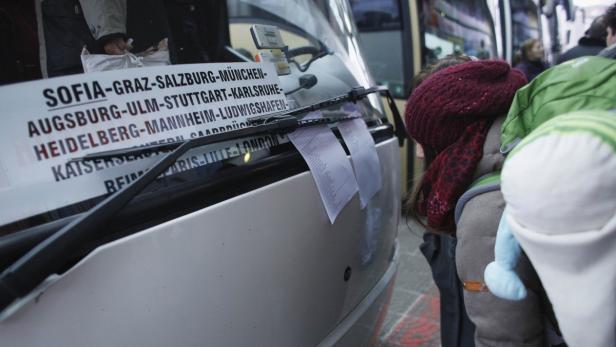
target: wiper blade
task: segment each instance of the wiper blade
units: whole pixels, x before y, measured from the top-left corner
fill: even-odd
[[[401,146],[406,135],[402,121],[387,87],[375,87],[367,88],[359,87],[353,89],[348,93],[337,96],[309,105],[288,111],[273,113],[269,115],[249,118],[248,121],[251,126],[270,124],[270,126],[265,128],[260,128],[255,131],[255,127],[250,127],[222,133],[206,136],[199,146],[207,145],[231,140],[254,135],[258,133],[273,132],[280,132],[290,124],[281,121],[287,117],[292,116],[298,116],[348,102],[356,102],[373,93],[384,93],[391,100],[389,105],[394,116],[395,128],[395,133]],[[177,141],[145,146],[99,152],[70,160],[73,161],[87,161],[133,155],[137,155],[158,152],[164,152],[173,150],[187,141]],[[303,120],[298,121],[298,126],[302,126],[319,122],[328,122],[328,117],[319,119]],[[287,132],[293,131],[295,129],[289,128]]]
[[[197,147],[234,140],[247,137],[266,134],[283,134],[294,131],[296,128],[321,124],[325,124],[358,118],[357,116],[325,117],[316,119],[304,120],[300,120],[293,116],[286,115],[282,116],[270,116],[264,122],[260,119],[255,119],[249,127],[226,132],[204,136],[190,140],[170,142],[152,145],[99,152],[72,159],[70,161],[88,161],[118,157],[151,153],[156,152],[165,152],[177,149],[183,144],[192,141],[194,143],[193,147]]]
[[[164,143],[160,144],[99,152],[86,155],[83,157],[71,159],[71,161],[87,161],[101,159],[105,159],[117,157],[175,150],[184,144],[189,142],[193,143],[193,147],[198,147],[227,141],[257,135],[271,133],[281,134],[293,131],[298,127],[303,125],[297,118],[290,116],[277,116],[272,118],[269,122],[231,131],[203,136],[189,140]]]
[[[0,274],[0,312],[6,308],[17,299],[25,297],[50,275],[55,273],[65,265],[68,257],[81,245],[95,236],[105,224],[135,196],[171,166],[185,153],[192,148],[243,137],[269,133],[279,134],[291,132],[299,127],[336,122],[351,119],[360,118],[355,116],[323,118],[306,120],[300,120],[294,116],[348,101],[356,101],[371,93],[383,91],[379,88],[357,88],[344,95],[282,114],[276,114],[250,119],[252,126],[232,131],[196,138],[181,142],[168,143],[159,145],[104,152],[87,156],[79,160],[90,160],[128,155],[145,151],[173,150],[162,158],[141,176],[130,184],[105,199],[89,211],[80,216],[38,244]]]
[[[292,131],[300,127],[359,118],[355,116],[314,120],[303,123],[293,116],[278,117],[277,120],[243,129],[232,131],[233,135],[217,134],[191,139],[181,143],[174,143],[173,146],[177,146],[173,151],[167,154],[136,180],[129,185],[105,199],[91,210],[70,223],[40,243],[4,271],[0,276],[0,310],[4,309],[17,299],[25,296],[39,285],[46,278],[60,269],[65,262],[67,257],[80,245],[92,238],[106,223],[113,216],[150,183],[163,173],[181,156],[189,150],[193,148],[230,139],[266,133],[276,133]],[[112,155],[126,155],[123,153],[116,153]]]

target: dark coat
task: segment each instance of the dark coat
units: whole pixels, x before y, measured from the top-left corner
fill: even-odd
[[[598,56],[609,58],[616,59],[616,44],[614,44],[604,49],[599,52]]]
[[[434,281],[439,290],[440,296],[440,301],[441,345],[445,347],[475,347],[474,342],[475,326],[470,320],[466,311],[464,304],[462,284],[458,278],[455,261],[456,236],[450,235],[440,235],[426,232],[423,237],[424,241],[419,248],[426,258],[431,268]]]
[[[523,72],[529,82],[542,72],[547,69],[547,66],[541,61],[534,62],[524,59],[519,63],[515,67]]]
[[[600,40],[586,37],[582,37],[578,42],[578,45],[572,48],[557,57],[556,64],[559,64],[569,60],[584,56],[593,56],[598,54],[605,46],[605,40]]]

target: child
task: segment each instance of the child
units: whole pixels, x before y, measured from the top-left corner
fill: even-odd
[[[405,115],[408,133],[419,143],[425,154],[426,172],[410,202],[410,209],[421,223],[425,218],[428,230],[457,236],[456,257],[457,273],[464,286],[464,304],[470,318],[476,326],[475,341],[476,346],[504,345],[509,346],[544,346],[542,302],[539,294],[541,290],[529,263],[523,261],[520,272],[531,288],[526,299],[516,302],[499,299],[487,291],[483,283],[483,274],[485,267],[493,257],[494,240],[504,204],[500,191],[494,191],[479,195],[468,201],[456,225],[454,218],[454,209],[459,198],[477,178],[500,169],[504,158],[499,151],[500,127],[516,91],[527,82],[521,72],[500,61],[469,61],[442,69],[428,76],[413,92],[407,104]]]

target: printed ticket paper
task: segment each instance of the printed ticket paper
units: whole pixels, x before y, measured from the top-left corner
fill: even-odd
[[[382,179],[379,158],[376,150],[375,143],[365,123],[360,117],[349,121],[340,122],[337,126],[349,150],[359,189],[360,201],[362,209],[366,207],[370,199],[381,189],[382,183]],[[351,113],[351,115],[361,115],[358,113]]]
[[[116,191],[133,181],[158,160],[162,154],[151,154],[86,162],[68,161],[87,154],[144,145],[176,141],[243,128],[248,118],[286,110],[288,105],[273,65],[266,63],[214,63],[142,68],[74,75],[0,87],[0,112],[2,124],[0,130],[0,225]],[[169,175],[256,150],[270,147],[288,141],[283,137],[269,135],[214,145],[190,151],[176,162],[164,175]]]
[[[330,221],[333,224],[339,214],[357,191],[358,187],[351,164],[338,140],[326,124],[298,129],[288,135],[289,139],[301,154],[310,169]],[[315,118],[309,115],[305,118]]]

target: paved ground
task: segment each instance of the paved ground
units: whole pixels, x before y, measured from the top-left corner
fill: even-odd
[[[410,230],[403,216],[400,223],[398,237],[400,252],[400,262],[394,290],[388,312],[383,324],[380,337],[381,347],[391,347],[440,346],[439,305],[438,292],[433,282],[429,267],[419,248],[422,241],[421,235],[423,231],[420,227],[409,220]]]

